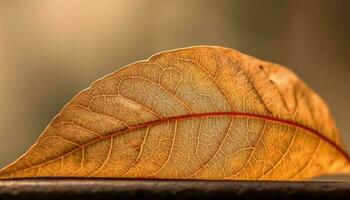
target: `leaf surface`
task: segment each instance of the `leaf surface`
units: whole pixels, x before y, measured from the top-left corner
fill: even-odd
[[[345,151],[329,110],[324,102],[293,73],[283,66],[259,60],[231,49],[219,47],[201,46],[162,52],[145,61],[136,62],[102,78],[80,93],[53,119],[34,145],[19,159],[0,171],[0,178],[47,177],[117,177],[140,178],[202,179],[299,180],[307,179],[321,174],[350,173],[350,158]]]

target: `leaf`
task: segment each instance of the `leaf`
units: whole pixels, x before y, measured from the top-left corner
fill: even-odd
[[[51,122],[31,149],[16,161],[0,171],[0,178],[43,177],[120,177],[143,178],[197,179],[229,179],[302,180],[322,174],[343,173],[350,173],[350,159],[344,148],[326,104],[294,74],[283,66],[262,61],[227,48],[203,46],[174,50],[153,55],[149,60],[133,63],[93,83],[91,87],[78,94]]]

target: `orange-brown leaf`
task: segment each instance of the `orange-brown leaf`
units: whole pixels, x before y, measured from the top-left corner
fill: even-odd
[[[323,101],[294,74],[283,66],[262,61],[227,48],[203,46],[180,49],[159,53],[147,60],[134,63],[102,78],[80,93],[53,119],[32,148],[16,161],[0,171],[0,178],[41,177],[117,177],[140,178],[201,179],[301,180],[322,174],[350,172],[350,159],[344,148],[328,108]]]

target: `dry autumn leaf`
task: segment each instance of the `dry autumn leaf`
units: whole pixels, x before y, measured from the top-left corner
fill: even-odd
[[[43,177],[120,177],[143,178],[197,179],[304,180],[321,174],[350,173],[350,159],[344,148],[328,108],[323,101],[294,74],[283,66],[262,61],[227,48],[203,46],[167,51],[152,56],[149,60],[133,63],[93,83],[91,87],[78,94],[51,122],[33,147],[19,159],[0,171],[0,178]]]

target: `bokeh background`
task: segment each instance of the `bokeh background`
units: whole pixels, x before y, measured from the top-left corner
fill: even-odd
[[[350,152],[350,38],[350,0],[312,0],[308,1],[298,0],[220,0],[214,1],[178,0],[174,1],[160,0],[134,0],[94,1],[74,0],[70,1],[52,0],[11,1],[0,0],[0,167],[14,160],[28,149],[51,120],[72,97],[81,90],[87,87],[95,80],[127,64],[146,58],[159,51],[195,45],[219,45],[233,48],[251,55],[288,66],[318,93],[322,96],[331,108],[348,150]]]

